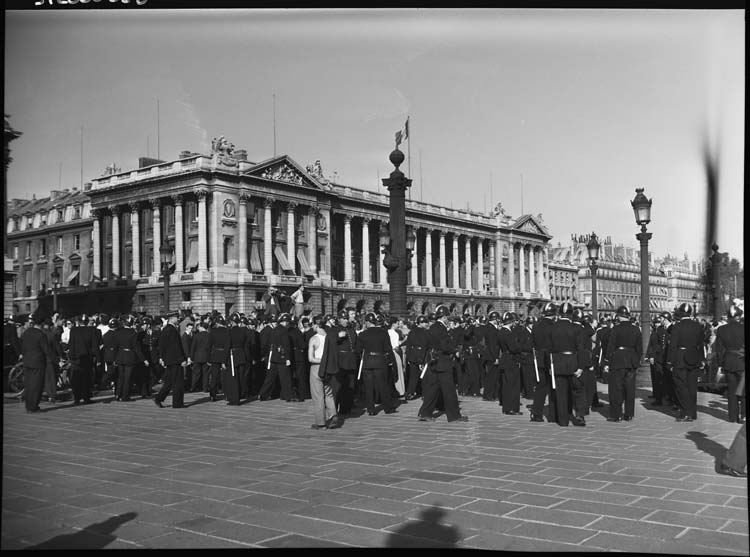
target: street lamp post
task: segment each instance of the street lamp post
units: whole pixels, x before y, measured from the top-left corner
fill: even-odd
[[[697,317],[697,296],[695,293],[692,295],[693,315],[695,317]]]
[[[171,271],[170,267],[171,263],[172,249],[171,245],[165,241],[159,248],[162,269],[162,273],[164,280],[164,291],[163,295],[164,299],[164,312],[165,314],[169,312],[169,295],[170,277]]]
[[[60,277],[60,275],[56,268],[52,272],[51,276],[53,288],[53,313],[56,313],[58,310],[58,292]]]
[[[395,168],[388,178],[382,180],[384,186],[389,192],[389,227],[381,227],[380,240],[384,256],[383,264],[389,275],[389,310],[392,316],[406,318],[406,312],[407,272],[411,265],[410,259],[416,237],[413,230],[407,238],[405,218],[405,192],[411,185],[411,179],[407,179],[399,169],[405,158],[404,154],[396,147],[388,158]]]
[[[640,242],[641,284],[641,315],[642,353],[645,357],[647,350],[650,333],[649,288],[648,243],[653,234],[647,232],[647,225],[650,221],[650,217],[652,201],[643,194],[644,188],[636,188],[636,196],[631,202],[635,217],[636,223],[641,226],[641,232],[635,236]]]
[[[598,267],[597,262],[599,256],[600,244],[596,235],[593,231],[587,245],[589,257],[591,274],[591,301],[592,317],[594,321],[597,321],[597,290],[596,275]]]
[[[721,257],[718,252],[719,246],[714,243],[711,247],[713,253],[711,254],[710,259],[711,271],[710,276],[711,286],[711,290],[710,294],[712,299],[713,319],[717,322],[721,320],[721,287],[719,279],[720,273],[719,274],[720,259]]]

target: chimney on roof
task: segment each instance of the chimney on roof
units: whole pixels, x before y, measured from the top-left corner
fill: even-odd
[[[57,199],[62,193],[60,190],[51,190],[50,195],[50,199],[53,200]]]
[[[85,182],[84,185],[83,191],[87,191],[91,190],[92,186],[92,182]]]
[[[247,151],[243,149],[238,149],[233,152],[233,155],[237,160],[242,161],[247,161]]]
[[[179,159],[185,159],[190,157],[191,155],[191,151],[189,150],[182,150],[179,155]]]

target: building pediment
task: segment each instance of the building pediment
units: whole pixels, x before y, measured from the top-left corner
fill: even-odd
[[[541,214],[537,217],[530,215],[525,215],[519,218],[511,227],[512,231],[524,232],[542,236],[548,239],[552,237],[547,230],[541,219]]]
[[[328,180],[324,178],[319,170],[319,162],[305,170],[297,163],[287,156],[282,156],[262,162],[243,173],[244,175],[251,176],[273,181],[287,183],[318,190],[329,191],[331,187]]]

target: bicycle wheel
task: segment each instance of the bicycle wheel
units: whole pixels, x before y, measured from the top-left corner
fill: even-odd
[[[15,365],[10,371],[8,377],[8,384],[11,392],[18,393],[22,392],[24,388],[23,378],[24,379],[23,369],[21,365]]]

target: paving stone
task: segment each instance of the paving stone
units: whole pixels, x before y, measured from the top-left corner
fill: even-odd
[[[705,516],[697,516],[691,513],[670,511],[662,510],[658,510],[644,518],[645,521],[662,523],[667,524],[673,524],[678,526],[717,530],[725,524],[726,520],[721,518],[716,518]]]
[[[295,510],[292,514],[300,516],[304,516],[337,523],[378,528],[383,528],[398,523],[399,519],[391,516],[365,511],[350,509],[344,509],[327,505],[319,505],[317,506],[309,506],[301,509]]]
[[[423,493],[421,490],[407,489],[401,487],[383,486],[359,483],[336,489],[337,493],[344,493],[353,495],[375,497],[385,499],[392,499],[398,501],[404,501],[412,499],[419,496]]]
[[[747,512],[741,509],[734,507],[712,505],[708,505],[697,512],[698,515],[703,515],[712,517],[743,521],[748,522],[748,517]]]
[[[304,536],[297,534],[289,534],[265,541],[259,547],[272,548],[312,548],[343,547],[351,547],[346,544],[339,543],[329,540]]]
[[[667,510],[679,512],[698,513],[706,506],[702,503],[694,503],[679,501],[675,501],[650,497],[640,497],[631,504],[634,506],[644,508],[662,510]]]
[[[634,506],[619,505],[610,503],[606,503],[568,499],[554,506],[551,510],[558,510],[574,511],[593,514],[601,516],[619,517],[638,520],[652,513],[652,509]]]
[[[228,548],[250,547],[250,544],[239,543],[207,535],[184,531],[173,531],[160,536],[151,538],[143,543],[143,546],[148,549],[160,549],[164,548],[175,549]]]
[[[559,541],[565,543],[579,544],[596,533],[595,531],[579,528],[540,523],[525,522],[506,532],[509,535],[527,538],[555,541]]]
[[[748,543],[747,536],[728,532],[705,531],[707,530],[690,528],[680,539],[683,543],[692,543],[707,548],[711,548],[741,550],[748,551]]]
[[[748,522],[745,518],[745,520],[731,520],[726,524],[722,527],[721,531],[742,534],[747,537],[748,533]]]
[[[645,538],[653,538],[659,540],[672,540],[686,529],[684,527],[662,524],[658,524],[641,520],[630,520],[618,517],[618,518],[605,516],[588,526],[590,530],[623,534]]]

